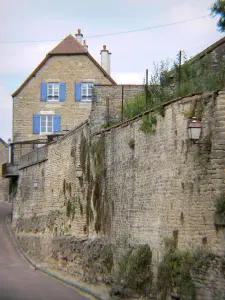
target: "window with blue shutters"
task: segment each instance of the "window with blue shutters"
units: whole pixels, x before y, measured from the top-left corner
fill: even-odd
[[[53,131],[56,132],[60,132],[60,115],[55,114],[54,116],[53,114]]]
[[[40,100],[43,101],[65,101],[66,91],[66,86],[64,82],[41,82],[40,87]]]
[[[38,114],[34,114],[33,117],[33,134],[39,134],[40,132],[40,115]]]
[[[46,101],[47,99],[47,83],[45,82],[41,82],[40,87],[40,100],[42,101]]]
[[[83,101],[88,102],[92,101],[93,92],[93,88],[92,90],[94,84],[98,84],[97,83],[89,82],[76,82],[75,85],[75,101]]]
[[[33,117],[33,133],[36,134],[50,134],[54,132],[60,132],[60,115],[56,114],[46,114],[40,113],[42,114],[34,114]]]

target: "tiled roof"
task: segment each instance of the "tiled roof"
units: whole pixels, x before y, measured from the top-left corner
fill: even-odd
[[[112,78],[99,64],[93,57],[72,35],[68,35],[64,40],[57,45],[54,49],[50,51],[37,67],[35,69],[21,85],[12,95],[12,97],[15,97],[26,85],[35,75],[41,68],[51,56],[60,55],[81,55],[79,54],[87,55],[92,61],[109,80],[112,84],[116,85],[116,83]]]
[[[49,52],[49,54],[59,55],[62,54],[81,54],[89,52],[78,42],[76,38],[75,39],[72,35],[68,35],[65,39],[58,44],[54,49]]]

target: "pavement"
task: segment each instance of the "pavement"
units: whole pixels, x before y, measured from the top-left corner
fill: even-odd
[[[10,216],[11,212],[11,205],[0,200],[0,300],[84,300],[90,298],[90,297],[81,294],[75,289],[36,270],[27,263],[18,253],[14,246],[3,221],[4,221],[5,216]]]

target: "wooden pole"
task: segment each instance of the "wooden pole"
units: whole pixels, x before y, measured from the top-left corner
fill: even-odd
[[[181,71],[182,57],[182,52],[180,49],[179,54],[179,69],[178,78],[179,92],[180,92],[181,78]]]
[[[145,90],[146,104],[146,111],[148,108],[148,69],[146,69],[146,81]]]

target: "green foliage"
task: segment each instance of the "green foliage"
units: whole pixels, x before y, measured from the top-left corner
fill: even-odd
[[[214,212],[217,214],[222,215],[220,216],[225,216],[225,197],[224,195],[218,199],[217,200],[215,204],[216,211]]]
[[[206,56],[202,58],[197,58],[187,61],[184,53],[182,53],[182,59],[183,65],[179,66],[178,60],[172,61],[168,59],[164,62],[163,61],[159,64],[154,64],[154,69],[150,78],[148,89],[145,92],[137,94],[133,99],[128,99],[124,105],[124,118],[129,119],[144,113],[147,110],[153,110],[157,114],[164,116],[164,108],[162,104],[172,99],[185,96],[189,94],[210,92],[224,88],[225,68],[225,60],[222,60],[216,70],[212,68],[212,62],[210,57]],[[188,117],[193,115],[194,111],[184,112]],[[147,102],[146,99],[146,94],[147,96]]]
[[[144,293],[150,290],[152,278],[151,267],[152,254],[150,249],[148,245],[140,245],[142,246],[132,248],[124,255],[119,263],[119,271],[117,277],[117,283],[124,289],[128,288],[136,291]]]
[[[224,0],[216,0],[211,9],[211,12],[212,16],[219,16],[220,18],[217,24],[217,25],[222,33],[223,32],[225,31],[225,4]]]
[[[174,249],[170,249],[165,255],[162,261],[159,266],[158,273],[157,285],[158,289],[159,297],[160,300],[166,300],[169,295],[175,290],[180,297],[180,299],[194,300],[196,297],[195,287],[192,281],[191,274],[191,269],[193,265],[193,259],[191,255],[187,252],[182,253]]]
[[[155,114],[151,113],[147,114],[146,114],[142,116],[142,122],[140,126],[140,130],[146,133],[154,133],[156,131],[157,119]]]
[[[140,93],[136,95],[134,95],[136,96],[132,99],[127,100],[124,105],[124,115],[125,119],[129,119],[133,117],[143,113],[146,109],[147,110],[146,106],[146,102],[144,93]]]

